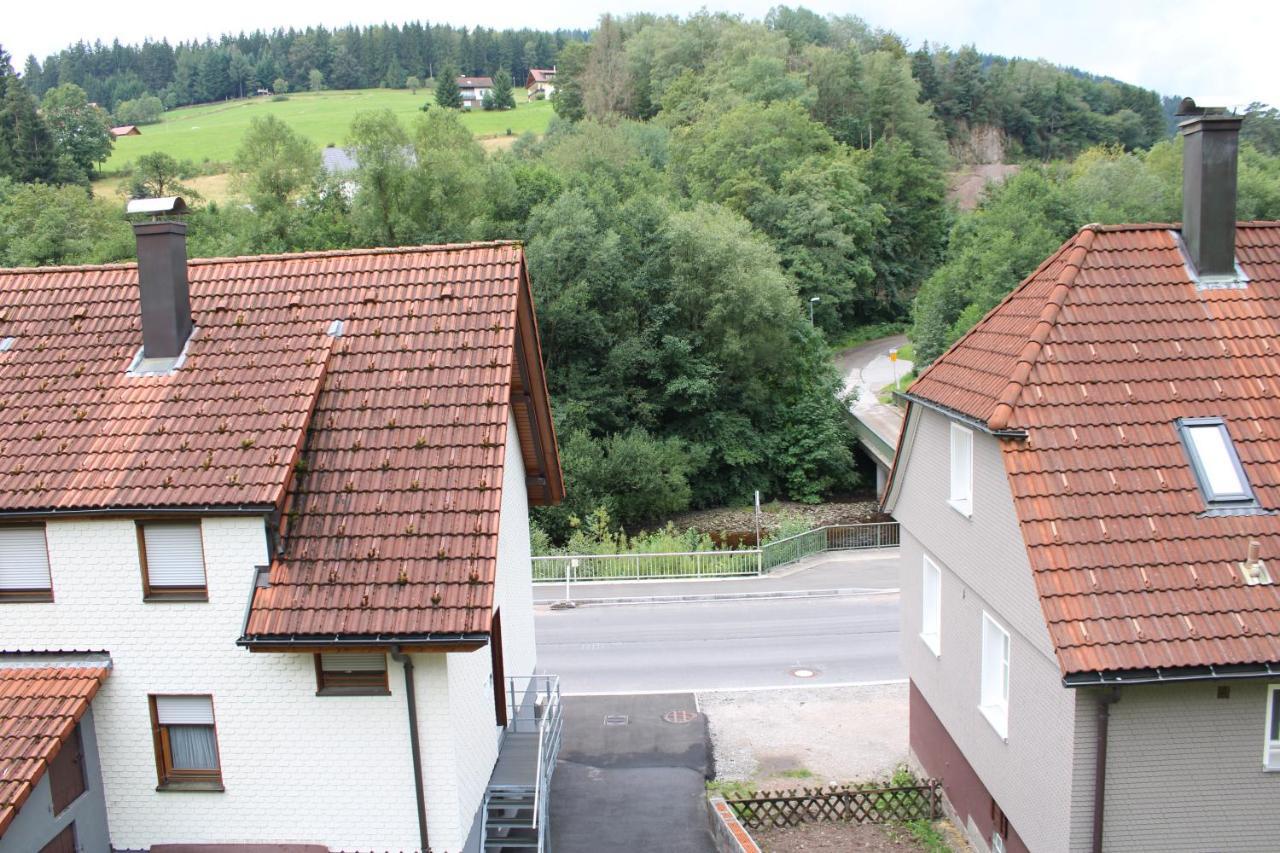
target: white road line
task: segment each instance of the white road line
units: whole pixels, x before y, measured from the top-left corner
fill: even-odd
[[[749,692],[759,692],[808,689],[813,691],[828,688],[865,687],[907,684],[908,678],[899,679],[843,682],[808,682],[800,684],[787,685],[735,687],[679,688],[652,690],[609,691],[601,692],[565,692],[560,695],[567,697],[597,697],[643,695],[670,695],[686,693],[694,693],[696,703],[698,693]]]

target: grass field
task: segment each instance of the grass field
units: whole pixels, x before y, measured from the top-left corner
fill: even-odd
[[[419,89],[416,95],[407,90],[372,89],[290,94],[284,102],[261,97],[194,106],[166,112],[161,123],[141,127],[142,136],[118,138],[104,171],[116,171],[141,155],[161,150],[180,160],[230,162],[252,117],[275,115],[321,147],[343,144],[352,115],[361,110],[390,109],[409,125],[431,95],[430,89]],[[501,137],[509,130],[515,135],[530,131],[544,133],[554,112],[549,101],[526,101],[518,90],[515,111],[485,112],[480,110],[464,113],[461,120],[479,138]]]

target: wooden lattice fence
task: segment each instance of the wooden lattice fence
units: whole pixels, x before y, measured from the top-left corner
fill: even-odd
[[[930,781],[914,786],[875,788],[848,788],[828,787],[812,789],[802,788],[778,792],[762,792],[746,798],[726,799],[742,823],[750,828],[785,827],[809,822],[832,821],[872,824],[935,819],[941,816],[941,790],[938,782]]]

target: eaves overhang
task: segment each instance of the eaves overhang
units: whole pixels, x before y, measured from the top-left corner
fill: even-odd
[[[1021,440],[1027,438],[1027,431],[1019,429],[992,429],[987,422],[966,413],[944,406],[933,401],[910,392],[895,392],[894,396],[909,401],[938,412],[950,418],[961,422],[979,431],[1001,438],[1017,439]]]
[[[1070,688],[1229,680],[1268,679],[1280,677],[1280,663],[1256,663],[1164,668],[1156,668],[1094,672],[1071,673],[1062,678],[1063,686]]]

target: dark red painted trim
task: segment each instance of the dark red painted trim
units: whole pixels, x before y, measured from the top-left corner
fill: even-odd
[[[910,747],[928,777],[941,780],[944,794],[957,814],[962,825],[972,823],[988,844],[999,822],[1007,853],[1030,853],[1010,822],[912,680],[909,686],[909,711]]]

